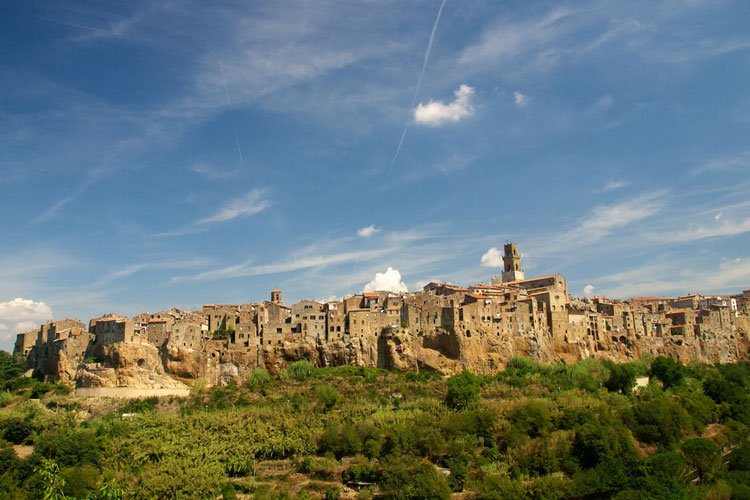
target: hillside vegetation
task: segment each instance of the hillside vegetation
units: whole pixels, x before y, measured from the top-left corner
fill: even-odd
[[[540,365],[523,358],[513,358],[505,371],[494,376],[477,376],[467,371],[447,379],[430,372],[400,373],[360,367],[314,368],[310,362],[296,362],[275,376],[259,368],[242,385],[208,388],[194,386],[191,397],[119,401],[83,400],[70,394],[67,387],[21,378],[20,360],[0,351],[0,490],[5,498],[432,498],[657,498],[750,498],[750,364],[684,366],[665,357],[619,365],[592,359],[572,365]],[[634,390],[636,377],[651,376],[649,385]]]

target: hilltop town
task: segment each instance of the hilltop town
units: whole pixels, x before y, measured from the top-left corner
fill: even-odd
[[[273,290],[268,301],[243,304],[207,304],[199,311],[170,310],[127,317],[110,313],[90,320],[88,324],[72,319],[53,321],[17,336],[15,351],[26,356],[28,369],[50,380],[75,382],[79,388],[173,388],[200,378],[213,385],[241,379],[250,370],[261,366],[273,373],[292,362],[307,358],[319,366],[354,365],[403,370],[432,370],[453,374],[465,368],[484,373],[499,371],[514,354],[545,362],[578,360],[593,356],[622,362],[648,355],[666,355],[682,361],[735,362],[750,352],[750,290],[729,296],[691,294],[678,297],[636,297],[622,301],[601,297],[573,298],[569,294],[565,277],[557,274],[526,279],[516,243],[505,244],[502,275],[492,277],[490,282],[463,287],[441,282],[430,282],[421,291],[406,293],[374,291],[325,302],[306,300],[288,306],[283,303],[281,290]]]

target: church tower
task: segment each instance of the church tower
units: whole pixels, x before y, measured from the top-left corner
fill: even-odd
[[[518,252],[516,243],[506,243],[504,246],[504,253],[503,260],[504,266],[502,274],[502,282],[510,282],[524,279],[524,274],[521,268],[521,256]]]

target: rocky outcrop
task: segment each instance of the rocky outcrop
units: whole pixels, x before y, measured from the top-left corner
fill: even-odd
[[[703,329],[702,335],[656,337],[620,336],[612,335],[596,340],[589,336],[555,338],[545,329],[519,331],[514,334],[497,334],[484,330],[455,332],[443,327],[427,332],[398,328],[389,329],[376,336],[353,336],[329,342],[316,338],[291,336],[277,345],[256,345],[248,347],[232,344],[228,341],[205,341],[200,350],[166,345],[159,350],[149,343],[118,343],[96,347],[97,363],[79,363],[66,353],[71,349],[63,344],[46,358],[40,358],[50,379],[68,381],[75,380],[79,388],[130,388],[162,390],[187,387],[182,383],[201,379],[210,385],[222,385],[245,380],[249,372],[260,367],[274,374],[295,361],[308,360],[318,366],[349,365],[407,371],[430,370],[452,375],[466,369],[479,373],[494,373],[502,369],[512,356],[523,356],[546,363],[559,361],[574,362],[591,356],[623,362],[647,356],[669,356],[686,363],[690,361],[729,363],[738,361],[750,353],[749,322],[740,317],[737,327],[728,332]]]
[[[78,369],[76,375],[76,382],[78,387],[89,388],[139,388],[160,389],[184,387],[184,384],[165,374],[163,365],[157,349],[149,344],[120,342],[105,346],[101,350],[102,362],[82,364]]]

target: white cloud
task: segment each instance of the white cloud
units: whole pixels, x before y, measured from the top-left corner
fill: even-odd
[[[229,201],[214,215],[198,220],[196,224],[205,224],[228,221],[240,217],[245,217],[254,215],[261,212],[270,206],[270,202],[265,197],[267,190],[263,189],[255,188],[245,195]]]
[[[407,292],[408,290],[405,284],[401,280],[401,273],[389,266],[384,273],[376,273],[375,278],[364,286],[363,291],[367,292],[378,291],[389,291],[397,293],[402,292]]]
[[[603,192],[607,192],[616,190],[624,187],[628,185],[628,182],[620,179],[615,180],[611,180],[607,182],[601,190]]]
[[[513,96],[514,94],[514,101],[516,106],[519,107],[523,107],[527,104],[529,99],[527,95],[524,94],[519,91],[514,91]]]
[[[22,298],[16,298],[10,301],[0,302],[0,346],[8,346],[12,345],[15,334],[31,329],[46,321],[53,319],[51,308],[46,303]]]
[[[374,225],[369,225],[369,226],[361,228],[357,231],[357,234],[361,237],[367,238],[375,234],[376,233],[380,232],[381,228],[379,228]]]
[[[584,287],[583,292],[586,297],[591,297],[594,293],[595,288],[593,285],[589,284]]]
[[[616,229],[621,228],[654,215],[660,211],[664,205],[663,199],[665,192],[655,192],[642,195],[631,200],[612,205],[604,205],[595,207],[590,214],[580,220],[578,226],[558,236],[557,241],[560,245],[580,245],[593,243],[613,233]]]
[[[503,267],[502,255],[500,251],[497,247],[491,247],[486,253],[482,255],[481,260],[481,265],[487,267]]]
[[[691,227],[685,230],[672,233],[664,234],[662,239],[669,241],[677,241],[682,242],[693,241],[706,238],[733,236],[750,232],[750,217],[738,222],[726,220],[711,227]],[[722,215],[722,211],[713,218],[718,222]]]
[[[438,126],[448,122],[457,122],[466,117],[473,116],[474,109],[471,103],[471,98],[474,92],[473,88],[463,83],[454,93],[455,99],[451,102],[445,105],[443,102],[430,100],[427,104],[420,103],[414,110],[414,119],[416,123],[431,126]]]

